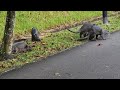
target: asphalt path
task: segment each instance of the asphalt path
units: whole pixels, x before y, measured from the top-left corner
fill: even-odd
[[[120,77],[120,30],[119,32],[113,33],[110,37],[109,39],[105,40],[92,41],[85,44],[84,45],[75,47],[71,49],[58,54],[53,56],[51,56],[44,60],[30,64],[26,65],[22,67],[8,72],[1,75],[0,78],[1,79],[119,79]]]

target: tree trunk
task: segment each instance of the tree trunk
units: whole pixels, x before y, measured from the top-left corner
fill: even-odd
[[[0,48],[2,48],[1,53],[2,59],[9,59],[11,55],[12,50],[13,38],[13,32],[15,20],[15,11],[7,11],[6,22],[5,28],[4,35],[2,43],[2,47]]]
[[[107,12],[108,11],[103,11],[103,24],[108,24]]]

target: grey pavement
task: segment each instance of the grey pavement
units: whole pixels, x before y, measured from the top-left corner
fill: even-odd
[[[24,66],[18,69],[13,70],[3,74],[0,77],[0,79],[119,79],[120,77],[120,32],[115,32],[117,33],[112,34],[110,38],[106,40],[101,40],[88,42],[87,44],[73,48],[64,52],[58,54],[50,57],[44,60],[30,64]],[[100,46],[98,45],[99,43],[100,45]]]

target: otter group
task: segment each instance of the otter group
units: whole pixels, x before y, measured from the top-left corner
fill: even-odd
[[[95,24],[87,23],[83,24],[83,26],[76,32],[75,32],[69,29],[66,30],[70,30],[68,31],[75,33],[79,33],[80,35],[80,39],[83,40],[81,39],[95,40],[99,38],[101,38],[103,40],[107,39],[108,35],[110,34],[108,30],[105,30],[101,28]],[[23,52],[30,51],[32,50],[32,46],[26,45],[28,44],[24,41],[26,40],[22,40],[20,41],[19,39],[18,41],[14,41],[12,48],[12,53],[19,53]],[[33,27],[31,31],[31,41],[41,41],[40,36],[39,38],[39,34],[36,28]]]
[[[32,46],[30,46],[24,41],[27,39],[22,39],[14,41],[13,45],[12,46],[12,52],[13,54],[17,53],[21,53],[25,52],[30,51],[32,50]],[[31,41],[41,41],[39,34],[37,29],[33,27],[31,31]]]
[[[94,40],[99,39],[106,40],[107,38],[110,34],[111,33],[107,30],[105,30],[95,24],[87,23],[83,24],[83,26],[76,32],[75,32],[69,29],[66,30],[70,30],[68,31],[75,33],[79,33],[80,35],[80,39],[82,40],[83,39]]]

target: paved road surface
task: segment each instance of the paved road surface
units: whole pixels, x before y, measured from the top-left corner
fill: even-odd
[[[120,32],[118,32],[111,35],[110,39],[90,42],[82,46],[79,46],[72,49],[56,55],[48,58],[47,59],[37,63],[29,64],[19,69],[14,70],[6,73],[1,76],[0,75],[0,79],[116,79],[120,78]],[[100,46],[96,46],[99,44],[101,44]]]

